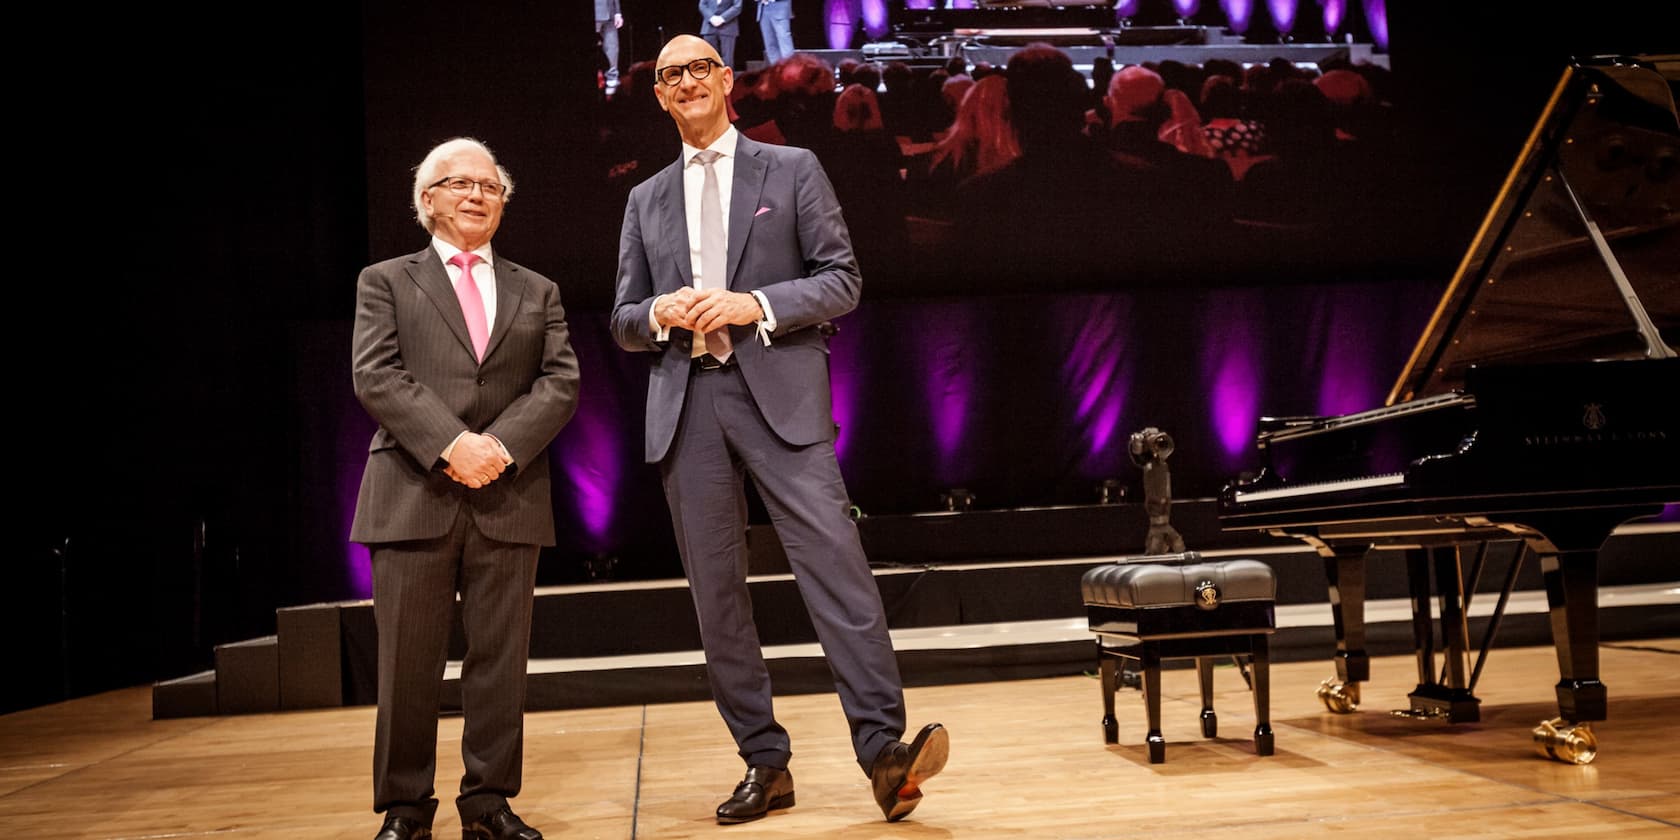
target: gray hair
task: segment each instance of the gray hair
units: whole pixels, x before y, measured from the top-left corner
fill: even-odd
[[[499,180],[506,188],[503,199],[504,206],[514,193],[514,183],[508,171],[497,162],[494,153],[481,141],[467,137],[458,137],[446,141],[433,148],[416,168],[412,199],[418,222],[429,233],[433,232],[434,220],[426,212],[422,204],[422,196],[425,190],[442,176],[440,170],[447,159],[464,151],[480,152],[489,158],[497,171]]]

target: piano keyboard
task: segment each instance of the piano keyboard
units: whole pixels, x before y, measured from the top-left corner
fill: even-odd
[[[1237,504],[1258,502],[1273,499],[1349,491],[1366,488],[1404,484],[1405,477],[1403,473],[1391,473],[1348,479],[1305,483],[1253,491],[1235,490],[1233,500]]]

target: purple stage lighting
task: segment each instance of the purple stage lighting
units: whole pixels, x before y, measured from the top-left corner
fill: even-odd
[[[827,0],[825,16],[828,44],[830,49],[846,49],[850,47],[858,16],[857,0]]]
[[[1339,32],[1346,17],[1346,0],[1323,0],[1323,24],[1326,35],[1333,40]]]
[[[370,598],[372,594],[371,559],[369,550],[362,544],[349,541],[350,527],[354,514],[358,492],[365,463],[367,447],[364,439],[347,450],[348,454],[359,457],[362,463],[357,464],[349,459],[341,457],[340,462],[338,497],[342,513],[341,532],[346,542],[345,570],[346,580],[353,595],[358,598]],[[341,453],[346,453],[345,449],[341,446]]]
[[[1226,17],[1228,29],[1237,34],[1244,34],[1249,27],[1253,10],[1253,0],[1220,0],[1220,6]]]
[[[1389,46],[1389,34],[1386,17],[1386,5],[1385,0],[1363,0],[1363,6],[1365,17],[1371,33],[1373,41],[1377,48],[1387,50]]]
[[[865,33],[870,39],[879,39],[888,32],[888,12],[886,0],[862,0],[861,11],[861,16]]]
[[[1118,19],[1128,19],[1136,16],[1141,9],[1142,4],[1142,0],[1119,0],[1115,5],[1115,14]]]
[[[1199,11],[1201,0],[1173,0],[1173,6],[1179,20],[1182,21],[1190,21]]]
[[[1294,28],[1298,0],[1266,0],[1268,10],[1274,27],[1281,38],[1287,38]]]
[[[852,419],[855,415],[855,395],[862,389],[856,384],[864,378],[861,372],[865,365],[851,350],[851,344],[846,336],[866,326],[866,319],[855,315],[847,320],[848,329],[831,337],[829,362],[832,412],[838,431],[834,446],[837,459],[844,464],[845,450]]]
[[[1061,373],[1063,385],[1075,399],[1076,432],[1084,438],[1085,468],[1097,475],[1120,467],[1118,454],[1126,447],[1114,440],[1133,377],[1132,365],[1124,352],[1129,345],[1125,337],[1132,332],[1132,301],[1130,297],[1109,296],[1092,299],[1069,299],[1065,317],[1078,328],[1074,342],[1063,363]]]
[[[337,484],[335,492],[340,518],[340,530],[346,549],[343,559],[346,583],[354,597],[367,598],[372,596],[371,552],[364,545],[349,541],[360,486],[368,455],[369,441],[378,427],[348,391],[338,414],[344,421],[336,433]]]
[[[972,354],[978,349],[972,337],[984,334],[974,317],[974,308],[958,303],[932,305],[927,322],[943,325],[943,329],[924,331],[917,336],[917,357],[924,364],[922,374],[929,415],[932,421],[937,461],[938,479],[943,485],[967,480],[959,471],[967,467],[963,458],[971,403],[976,389],[975,376],[976,361]]]
[[[1261,374],[1257,348],[1264,346],[1257,331],[1254,313],[1265,311],[1264,299],[1258,290],[1224,290],[1209,297],[1204,322],[1206,331],[1201,362],[1204,377],[1211,385],[1212,426],[1228,463],[1236,463],[1252,444],[1259,412]]]
[[[619,413],[614,400],[593,399],[580,401],[578,412],[550,452],[551,465],[559,467],[571,487],[579,518],[588,537],[588,548],[593,551],[608,551],[611,547],[609,538],[614,516],[614,501],[620,478],[621,450]]]

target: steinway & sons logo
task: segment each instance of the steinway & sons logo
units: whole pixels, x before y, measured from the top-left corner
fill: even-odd
[[[1607,429],[1609,421],[1601,403],[1584,404],[1580,423],[1585,431],[1525,435],[1522,442],[1526,446],[1563,446],[1583,444],[1667,441],[1670,436],[1666,429],[1624,431]]]

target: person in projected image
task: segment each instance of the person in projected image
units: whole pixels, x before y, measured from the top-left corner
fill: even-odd
[[[734,63],[734,52],[740,29],[739,18],[744,0],[699,0],[698,7],[702,21],[700,34],[718,53],[723,65],[732,67]]]
[[[795,804],[790,735],[773,713],[771,681],[753,618],[747,576],[745,480],[749,475],[774,524],[831,671],[850,731],[852,752],[886,820],[901,820],[920,804],[923,785],[946,765],[950,739],[941,724],[927,724],[906,744],[903,688],[880,594],[868,566],[834,450],[837,432],[831,405],[826,323],[856,307],[862,281],[840,205],[818,158],[808,149],[759,143],[736,131],[727,108],[735,76],[714,48],[694,36],[678,36],[664,45],[657,62],[656,92],[682,140],[683,155],[633,190],[624,210],[611,330],[621,348],[645,355],[650,365],[645,434],[645,460],[658,466],[698,621],[712,695],[747,770],[714,816],[723,825],[750,821]]]

